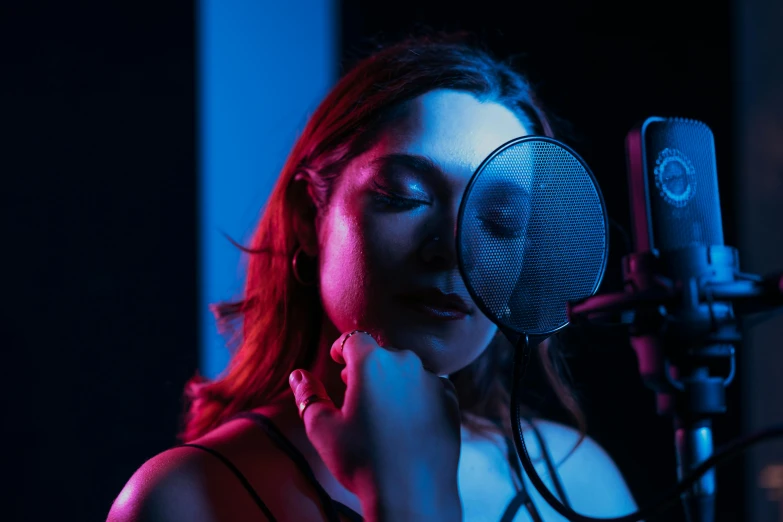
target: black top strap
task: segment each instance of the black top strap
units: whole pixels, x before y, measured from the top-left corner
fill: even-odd
[[[190,447],[199,449],[208,453],[216,457],[235,475],[257,505],[267,518],[269,522],[276,522],[276,519],[263,501],[252,487],[247,479],[231,461],[219,452],[209,447],[190,443],[192,444],[182,444],[181,447]]]
[[[340,522],[340,513],[351,522],[363,522],[362,516],[348,506],[332,499],[317,480],[311,468],[301,453],[266,416],[256,412],[243,412],[232,418],[244,418],[250,420],[263,429],[276,445],[289,457],[315,488],[329,522]],[[533,522],[542,522],[542,518],[527,492],[515,447],[510,439],[505,438],[509,462],[520,481],[521,489],[506,507],[500,522],[511,522],[523,504],[529,512]],[[196,444],[183,444],[182,447],[193,447],[209,453],[219,459],[237,478],[270,522],[276,522],[276,518],[252,487],[247,479],[231,461],[214,449]],[[548,469],[560,497],[564,504],[569,505],[563,488],[541,434],[531,421],[529,421],[541,448]]]
[[[546,465],[558,495],[564,505],[570,508],[571,506],[566,494],[560,478],[548,449],[540,432],[532,420],[528,421],[531,426],[539,444]]]
[[[250,420],[262,428],[265,432],[280,449],[289,456],[294,463],[312,484],[318,495],[329,522],[340,522],[339,511],[352,521],[363,521],[361,516],[349,507],[333,500],[318,481],[304,456],[266,416],[256,412],[243,412],[232,418],[244,418]]]
[[[507,452],[507,459],[512,469],[519,480],[521,489],[508,505],[502,517],[500,522],[512,522],[521,506],[524,505],[530,515],[533,522],[542,522],[541,516],[538,510],[532,501],[527,491],[521,467],[515,447],[512,440],[505,436]]]
[[[500,522],[513,522],[519,509],[524,505],[530,514],[533,522],[542,522],[542,519],[537,509],[533,504],[525,489],[521,489],[513,499],[509,503],[500,520]]]
[[[333,502],[340,513],[351,522],[365,522],[362,516],[351,508],[340,502],[333,499]]]

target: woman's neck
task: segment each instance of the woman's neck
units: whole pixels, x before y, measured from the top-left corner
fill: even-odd
[[[288,389],[262,406],[254,409],[272,420],[285,436],[304,456],[318,480],[327,490],[332,497],[358,510],[359,506],[358,500],[340,485],[328,470],[307,436],[304,425],[299,416],[292,392]],[[312,365],[307,370],[324,385],[329,396],[338,408],[343,404],[346,387],[341,378],[341,372],[344,367],[331,359],[330,354],[331,346],[340,334],[330,322],[322,325],[315,358]]]
[[[331,346],[340,335],[340,333],[329,320],[324,318],[320,330],[313,362],[308,368],[302,368],[308,371],[324,385],[327,393],[337,407],[341,407],[344,400],[346,386],[341,377],[341,372],[344,367],[333,360],[330,355]],[[287,388],[282,393],[270,400],[256,410],[275,420],[285,432],[303,441],[307,440],[302,423],[298,417],[298,412],[291,389]]]
[[[329,396],[338,408],[343,404],[346,386],[342,380],[341,373],[345,366],[334,361],[331,357],[330,353],[331,347],[336,340],[340,337],[341,332],[324,316],[320,330],[315,360],[312,365],[308,370],[324,385]]]

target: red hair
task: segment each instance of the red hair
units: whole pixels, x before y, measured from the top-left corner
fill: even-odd
[[[241,334],[235,336],[237,347],[224,373],[212,382],[196,376],[186,386],[186,397],[190,402],[181,439],[188,441],[200,437],[236,413],[259,406],[286,389],[288,376],[295,368],[307,368],[314,361],[323,311],[316,286],[301,286],[294,277],[291,260],[298,246],[293,224],[296,214],[306,211],[296,204],[295,179],[308,179],[315,209],[318,213],[328,205],[334,183],[350,160],[368,149],[385,122],[405,102],[434,89],[452,89],[471,93],[481,99],[496,101],[513,111],[532,134],[553,136],[552,127],[526,79],[505,62],[495,59],[482,47],[469,43],[464,35],[415,37],[383,48],[363,60],[343,76],[317,108],[289,154],[246,252],[249,253],[244,295],[240,301],[224,303],[212,307],[222,325],[229,328],[241,322]],[[467,424],[480,432],[484,427],[476,418],[491,420],[510,436],[508,421],[508,383],[501,376],[510,370],[510,346],[499,338],[476,361],[453,376]],[[568,386],[562,382],[549,357],[542,358],[557,395],[583,429],[583,417]]]

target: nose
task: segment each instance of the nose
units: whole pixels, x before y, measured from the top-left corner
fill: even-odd
[[[420,257],[424,264],[431,268],[439,270],[444,270],[453,269],[457,264],[457,257],[455,241],[455,235],[452,233],[448,234],[441,233],[437,234],[430,234],[424,241],[420,249]]]
[[[419,259],[425,265],[427,269],[440,271],[453,270],[458,267],[458,257],[456,249],[456,232],[459,208],[459,202],[456,198],[452,198],[447,201],[445,199],[432,207],[432,212],[426,214],[426,218],[420,223],[420,228],[415,233],[419,242]]]

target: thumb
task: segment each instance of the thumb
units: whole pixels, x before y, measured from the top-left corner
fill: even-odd
[[[305,370],[298,369],[292,372],[289,377],[289,384],[294,394],[294,398],[300,415],[303,420],[308,436],[312,439],[311,434],[330,429],[326,426],[339,411],[327,393],[323,384],[315,377]]]

